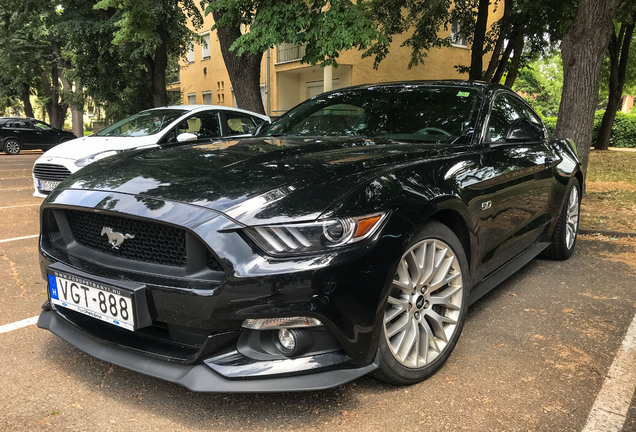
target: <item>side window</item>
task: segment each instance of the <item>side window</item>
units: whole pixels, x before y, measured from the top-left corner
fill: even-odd
[[[543,123],[538,117],[531,109],[521,102],[515,101],[521,112],[523,117],[524,118],[529,121],[539,129],[543,130]]]
[[[523,118],[522,115],[506,95],[500,94],[496,96],[492,106],[487,131],[487,140],[494,143],[505,142],[508,131],[515,121]]]
[[[217,112],[212,111],[210,112],[205,112],[197,114],[181,121],[178,127],[178,133],[183,133],[185,132],[197,134],[198,138],[215,138],[220,136],[219,117]]]
[[[45,123],[37,121],[34,121],[33,124],[36,130],[47,131],[52,129],[50,126]]]
[[[226,121],[224,126],[224,136],[238,135],[245,134],[251,134],[256,128],[256,124],[253,118],[249,116],[237,113],[227,112],[225,116]]]

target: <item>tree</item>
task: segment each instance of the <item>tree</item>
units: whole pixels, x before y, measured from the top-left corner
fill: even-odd
[[[555,51],[548,55],[529,62],[526,67],[520,70],[512,90],[523,93],[526,99],[538,113],[545,117],[557,117],[563,84],[563,67],[560,53]]]
[[[65,76],[74,85],[76,91],[63,93],[72,105],[83,106],[84,99],[88,97],[96,104],[104,107],[106,120],[117,120],[136,112],[153,106],[150,82],[147,71],[140,62],[131,44],[112,44],[113,35],[117,30],[116,24],[121,18],[121,11],[115,8],[95,9],[96,1],[76,0],[61,0],[62,12],[54,30],[64,42],[63,58],[66,65]]]
[[[27,116],[32,117],[34,112],[29,98],[40,85],[42,66],[46,61],[47,47],[47,40],[46,31],[43,20],[43,13],[50,4],[34,0],[0,0],[0,46],[3,47],[0,51],[0,96],[5,100],[5,104],[16,106],[16,102],[20,101]]]
[[[330,2],[323,0],[299,0],[254,2],[250,0],[211,0],[205,12],[213,14],[222,52],[239,107],[263,113],[263,107],[259,87],[261,58],[266,50],[280,43],[298,43],[302,41],[306,45],[305,54],[302,61],[306,63],[337,66],[337,59],[341,51],[356,48],[364,48],[370,45],[373,39],[379,35],[369,15],[367,2],[342,1]]]
[[[592,139],[594,116],[599,88],[599,76],[603,59],[603,55],[609,41],[613,27],[613,20],[619,0],[580,0],[574,21],[565,34],[561,46],[564,71],[564,82],[556,130],[556,134],[574,139],[583,167],[583,172],[586,173]]]
[[[168,64],[168,59],[171,54],[180,55],[184,54],[194,34],[187,27],[187,20],[190,19],[195,27],[200,27],[202,23],[202,16],[194,0],[100,0],[95,5],[95,9],[117,9],[119,20],[114,23],[117,29],[114,33],[112,43],[116,45],[126,45],[131,55],[141,60],[148,74],[152,99],[154,106],[165,106],[168,102],[166,87],[166,71]]]
[[[636,22],[636,5],[631,3],[625,2],[618,15],[619,15],[621,22],[615,30],[611,34],[610,41],[607,50],[609,57],[609,79],[608,86],[609,90],[607,106],[601,124],[597,140],[594,147],[599,150],[607,150],[609,146],[609,142],[613,124],[622,99],[622,95],[627,76],[627,68],[632,40],[634,37],[634,29]]]

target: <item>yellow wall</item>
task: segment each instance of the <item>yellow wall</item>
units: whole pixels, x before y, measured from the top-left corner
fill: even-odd
[[[405,38],[395,38],[390,51],[377,70],[373,69],[373,58],[361,58],[361,51],[355,50],[341,53],[338,62],[340,67],[333,69],[333,78],[339,88],[353,85],[408,80],[439,79],[466,79],[467,75],[456,72],[454,65],[470,65],[470,49],[456,46],[430,50],[424,64],[408,69],[411,49],[399,47]],[[202,60],[202,45],[195,44],[195,61],[189,64],[185,59],[181,60],[180,82],[169,86],[168,90],[177,90],[181,92],[183,105],[188,103],[188,94],[195,93],[197,105],[204,103],[202,92],[211,91],[212,103],[233,107],[233,100],[230,81],[221,54],[216,32],[211,32],[210,58]],[[309,95],[323,79],[323,67],[302,64],[298,61],[276,64],[276,48],[270,49],[270,115],[278,115],[306,99]],[[262,86],[267,86],[267,56],[263,55],[260,81]],[[203,29],[197,30],[200,35],[213,26],[212,16],[208,14],[205,18]],[[489,26],[501,17],[503,8],[490,12]],[[450,35],[450,28],[439,30],[442,35]],[[484,56],[485,65],[490,60],[490,53]],[[264,97],[264,104],[267,111],[267,99]]]

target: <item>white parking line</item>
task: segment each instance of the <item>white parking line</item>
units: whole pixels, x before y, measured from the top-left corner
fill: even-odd
[[[582,432],[621,432],[636,388],[636,315],[628,329],[619,351],[610,368],[606,378],[588,417],[587,422]]]
[[[28,190],[31,188],[7,188],[3,189],[0,189],[0,191],[17,191]]]
[[[39,234],[35,235],[33,235],[18,237],[14,238],[4,239],[0,240],[0,243],[4,243],[14,241],[28,239],[39,237]]]
[[[0,334],[9,332],[15,330],[33,325],[37,323],[38,316],[33,317],[16,322],[0,326]]]
[[[24,204],[9,206],[4,206],[0,207],[0,209],[7,209],[23,207],[34,206],[39,206],[42,204],[40,203],[35,203],[31,204]]]

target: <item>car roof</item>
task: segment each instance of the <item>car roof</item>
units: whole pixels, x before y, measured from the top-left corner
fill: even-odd
[[[244,113],[249,115],[253,115],[265,118],[267,118],[267,115],[257,113],[250,111],[238,108],[218,105],[205,105],[197,104],[195,105],[170,105],[161,107],[157,107],[149,109],[143,111],[149,111],[165,109],[173,109],[182,110],[185,112],[204,111],[209,110],[232,111]]]
[[[491,83],[483,81],[448,79],[450,80],[424,80],[402,81],[387,82],[371,84],[365,84],[348,87],[341,89],[333,90],[333,92],[358,89],[364,89],[383,88],[403,86],[435,86],[464,87],[482,90],[487,90],[502,89],[512,91],[509,87],[496,83]]]

